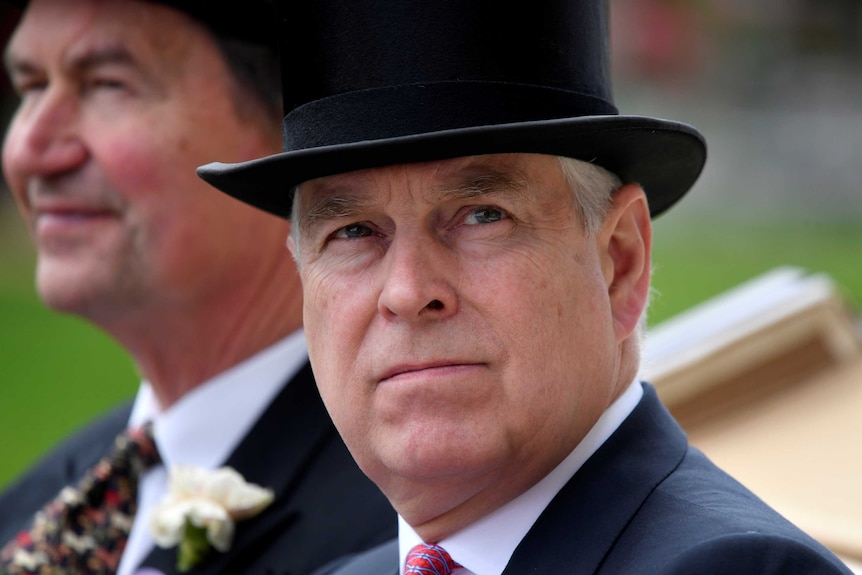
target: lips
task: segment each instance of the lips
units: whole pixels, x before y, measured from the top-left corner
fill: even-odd
[[[91,206],[64,204],[64,205],[57,204],[53,205],[34,205],[34,221],[36,233],[40,235],[65,233],[80,229],[85,226],[93,225],[116,217],[116,212],[110,209]]]
[[[121,212],[123,205],[119,196],[97,183],[86,181],[76,174],[51,179],[43,178],[31,178],[27,183],[26,194],[30,210],[36,222],[42,219],[65,221],[70,223],[87,221],[109,217],[114,217]]]
[[[383,383],[389,381],[405,380],[415,377],[441,377],[452,376],[477,367],[482,364],[474,362],[459,360],[442,360],[415,364],[403,364],[392,367],[383,372],[382,376],[377,379],[378,383]]]
[[[57,207],[45,208],[37,207],[34,211],[36,218],[52,218],[76,220],[113,216],[116,213],[111,209],[91,207]]]

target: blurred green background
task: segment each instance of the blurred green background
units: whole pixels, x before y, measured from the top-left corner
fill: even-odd
[[[862,4],[856,0],[630,0],[611,2],[615,95],[621,112],[665,117],[694,124],[704,133],[709,145],[709,161],[701,179],[685,201],[655,222],[654,295],[650,316],[652,325],[779,265],[793,265],[830,275],[854,307],[862,309],[862,200],[858,172],[862,154]],[[111,405],[133,396],[138,382],[133,364],[120,348],[98,330],[80,320],[50,312],[41,305],[33,290],[34,253],[6,190],[0,189],[0,483],[1,487],[65,435]],[[0,32],[8,31],[10,21],[0,9]],[[0,104],[6,118],[10,101],[5,97]],[[9,89],[0,81],[0,97]]]

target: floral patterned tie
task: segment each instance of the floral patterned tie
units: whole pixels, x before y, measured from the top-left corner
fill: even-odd
[[[160,461],[152,435],[152,425],[148,424],[142,427],[128,430],[118,436],[111,451],[85,474],[77,486],[64,488],[57,497],[36,514],[30,530],[21,533],[0,551],[0,573],[6,575],[29,574],[99,575],[115,573],[124,549],[137,507],[137,484],[139,476],[147,469]]]
[[[454,569],[462,567],[441,547],[436,545],[420,544],[413,547],[408,554],[405,562],[404,575],[416,574],[423,575],[449,575]]]

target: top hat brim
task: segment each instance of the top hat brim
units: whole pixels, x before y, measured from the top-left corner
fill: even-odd
[[[294,186],[311,179],[375,167],[447,159],[464,156],[506,153],[536,153],[563,156],[594,163],[616,174],[624,182],[637,182],[645,189],[652,218],[666,211],[690,189],[700,175],[706,160],[705,140],[695,128],[682,123],[642,116],[603,115],[535,121],[453,129],[421,134],[300,149],[234,164],[215,162],[199,167],[197,172],[200,177],[218,189],[246,203],[283,218],[289,218],[292,207]]]

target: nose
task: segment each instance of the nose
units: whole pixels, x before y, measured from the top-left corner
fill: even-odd
[[[77,102],[73,96],[58,88],[47,87],[40,95],[31,97],[27,95],[12,120],[3,148],[3,160],[4,168],[12,180],[34,176],[47,177],[58,175],[76,168],[87,158],[87,151],[80,136],[80,120]]]
[[[378,311],[385,318],[394,320],[417,321],[439,320],[454,314],[458,305],[457,278],[460,273],[459,266],[445,246],[431,239],[414,238],[396,238],[389,247],[386,254],[384,283],[379,296]]]

